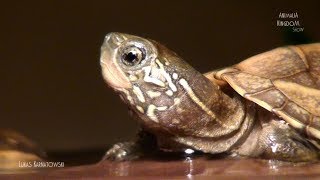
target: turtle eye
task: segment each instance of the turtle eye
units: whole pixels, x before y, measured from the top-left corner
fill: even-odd
[[[121,59],[123,64],[125,64],[127,66],[133,66],[140,63],[145,57],[145,52],[142,48],[134,47],[136,46],[132,46],[125,48],[122,53]]]

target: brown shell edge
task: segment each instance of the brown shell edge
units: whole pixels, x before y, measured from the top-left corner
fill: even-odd
[[[256,103],[260,106],[277,115],[282,118],[287,122],[293,127],[297,129],[304,130],[307,135],[315,138],[320,140],[320,126],[315,128],[311,119],[320,119],[320,117],[314,115],[310,113],[309,115],[310,117],[308,122],[304,122],[299,119],[301,118],[296,118],[287,112],[282,109],[288,104],[289,98],[273,85],[272,80],[264,77],[257,76],[244,72],[244,70],[239,67],[240,62],[237,66],[230,67],[217,71],[213,71],[205,74],[209,79],[220,86],[221,85],[225,86],[225,82],[229,84],[235,91],[245,98]],[[309,45],[314,49],[320,50],[320,44],[312,44],[308,45],[300,45],[300,47],[292,46],[280,48],[275,49],[267,52],[271,55],[273,50],[276,53],[277,50],[289,49],[294,52],[294,55],[299,57],[302,62],[300,65],[303,64],[306,68],[302,70],[305,71],[309,68],[308,62],[304,53],[300,48],[307,49]],[[243,86],[234,79],[236,75],[248,76],[249,77],[244,79],[244,83],[251,84],[249,83],[254,83],[250,77],[250,76],[254,77],[253,79],[261,81],[263,87],[259,87],[259,83],[255,83],[256,87],[256,92],[254,89]],[[284,99],[280,102],[268,102],[261,97],[264,93],[271,92],[271,91],[276,92],[280,98],[268,98],[271,99]],[[245,60],[246,65],[250,64],[250,60],[258,61],[253,58],[259,56],[265,57],[267,53],[263,53]],[[303,67],[298,67],[297,72]],[[302,106],[300,111],[305,111]]]

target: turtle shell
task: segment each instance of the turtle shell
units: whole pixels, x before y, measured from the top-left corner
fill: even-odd
[[[276,114],[288,123],[293,127],[299,130],[303,130],[309,137],[320,139],[320,43],[295,46],[281,47],[249,58],[234,66],[206,74],[210,79],[214,79],[220,85],[227,82],[231,87],[243,97]]]
[[[31,168],[25,165],[19,167],[20,163],[20,162],[24,162],[43,161],[46,157],[46,153],[35,143],[31,140],[17,132],[12,130],[4,129],[0,129],[0,172],[4,172],[8,173],[8,172],[12,173],[16,171],[17,170],[29,169]]]

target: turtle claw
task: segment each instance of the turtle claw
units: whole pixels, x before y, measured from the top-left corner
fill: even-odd
[[[140,156],[138,152],[134,142],[124,142],[122,143],[118,143],[114,145],[113,146],[113,147],[108,150],[102,160],[121,161],[128,161],[138,159]]]

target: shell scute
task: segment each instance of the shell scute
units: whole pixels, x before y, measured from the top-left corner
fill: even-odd
[[[253,94],[246,94],[245,97],[246,98],[256,103],[270,111],[272,111],[274,107],[275,108],[281,108],[286,101],[287,99],[280,91],[274,88],[270,89],[269,89]],[[277,98],[274,98],[275,97]]]
[[[246,93],[255,93],[271,87],[273,87],[273,86],[272,82],[268,79],[253,75],[245,73],[239,72],[235,72],[231,73],[227,73],[222,76],[222,78],[228,82],[232,87],[233,85],[237,87],[241,93],[239,94],[243,95]]]
[[[298,105],[297,104],[292,102],[288,102],[281,110],[281,111],[285,112],[293,119],[299,120],[302,123],[306,125],[309,124],[309,119],[310,121],[311,114],[303,108]]]
[[[278,48],[265,53],[260,54],[252,57],[240,63],[236,67],[243,72],[261,77],[269,79],[276,79],[284,77],[293,75],[306,70],[307,68],[304,62],[299,59],[301,59],[297,52],[295,53],[292,48]],[[272,70],[272,73],[269,71]],[[290,71],[287,70],[290,69]]]
[[[299,84],[285,81],[278,80],[273,82],[276,88],[278,89],[287,96],[290,100],[294,102],[298,105],[305,108],[307,110],[311,113],[317,116],[320,116],[320,90],[303,86]]]
[[[226,81],[233,89],[245,98],[254,102],[266,109],[276,114],[287,122],[293,127],[300,130],[305,130],[307,135],[320,140],[320,43],[315,44],[311,44],[278,48],[252,57],[228,69],[234,69],[234,71],[218,71],[217,79]]]

